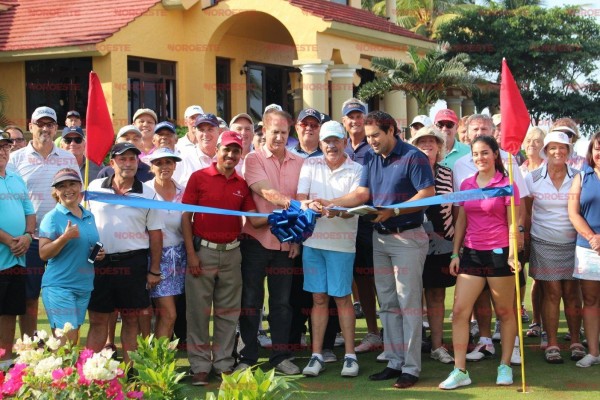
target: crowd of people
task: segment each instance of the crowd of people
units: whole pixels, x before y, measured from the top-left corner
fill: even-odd
[[[185,110],[186,133],[179,139],[174,123],[159,120],[153,109],[137,109],[131,124],[119,129],[105,166],[85,160],[86,137],[78,111],[69,112],[60,137],[55,110],[41,106],[32,113],[29,129],[33,139],[27,144],[22,129],[7,125],[0,136],[0,191],[3,217],[0,221],[0,333],[0,368],[10,367],[18,315],[21,335],[35,335],[40,295],[52,330],[72,324],[74,329],[61,339],[76,342],[87,313],[90,326],[85,346],[97,352],[106,347],[115,351],[115,327],[120,317],[123,358],[127,363],[138,334],[182,338],[190,363],[192,385],[207,385],[210,379],[258,364],[264,302],[268,302],[270,365],[285,375],[318,376],[328,364],[337,362],[334,346],[345,346],[340,376],[357,377],[360,370],[357,354],[378,351],[377,360],[388,363],[384,369],[368,376],[374,381],[395,379],[394,388],[410,388],[419,381],[423,349],[436,361],[455,366],[439,388],[452,389],[471,384],[467,363],[495,356],[494,339],[502,342],[496,385],[513,384],[512,366],[521,364],[516,318],[530,322],[524,304],[527,262],[534,282],[531,293],[533,317],[526,336],[540,337],[545,360],[552,364],[564,363],[558,337],[561,298],[568,326],[570,359],[580,368],[599,364],[600,261],[600,132],[592,136],[586,157],[574,155],[573,144],[580,136],[576,122],[562,117],[547,131],[535,126],[529,129],[520,152],[509,165],[508,154],[500,148],[501,116],[477,114],[459,119],[454,111],[442,108],[433,118],[419,114],[405,133],[391,115],[381,111],[368,112],[365,104],[354,98],[345,101],[340,122],[312,108],[303,109],[295,119],[278,105],[267,106],[259,124],[246,112],[234,116],[229,123],[193,104]],[[313,233],[302,244],[281,242],[272,234],[265,214],[290,207],[292,199],[321,214]],[[407,208],[394,205],[470,189],[507,187],[511,167],[516,218],[513,223],[509,196]],[[454,287],[451,348],[443,342],[446,288]],[[309,362],[302,370],[294,363],[294,353],[303,348],[308,321],[311,351]],[[183,211],[174,203],[223,209],[221,214]],[[355,344],[357,315],[366,318],[367,333]],[[82,199],[86,169],[91,197],[86,208]],[[175,204],[170,207],[148,208],[143,199]],[[517,300],[514,275],[520,273],[521,297]],[[100,196],[110,195],[122,201],[106,202]],[[497,320],[492,334],[492,304]]]

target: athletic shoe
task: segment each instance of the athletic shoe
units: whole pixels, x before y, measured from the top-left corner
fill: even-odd
[[[321,361],[318,357],[314,356],[312,356],[307,366],[303,369],[302,374],[306,376],[317,377],[322,370],[325,370],[325,366],[323,361]],[[291,374],[285,373],[289,376]]]
[[[479,330],[478,322],[475,320],[471,321],[470,322],[470,335],[474,337],[478,336],[480,331]]]
[[[450,355],[445,347],[442,346],[437,349],[432,351],[430,354],[430,358],[431,358],[445,364],[449,364],[454,362],[454,358]]]
[[[344,346],[345,342],[342,334],[340,333],[342,332],[338,332],[336,335],[336,337],[334,343],[334,347],[339,347]]]
[[[533,322],[535,323],[530,324],[526,333],[526,336],[529,337],[539,337],[541,334],[541,328],[540,324]]]
[[[520,347],[518,346],[514,346],[510,361],[510,364],[514,366],[520,366],[521,364],[521,360]]]
[[[500,342],[501,340],[500,321],[496,319],[494,332],[492,336],[492,340],[495,342]]]
[[[354,310],[356,319],[364,318],[365,316],[361,306],[360,302],[354,302],[353,305]]]
[[[355,347],[355,353],[363,353],[377,350],[382,348],[383,344],[381,338],[378,334],[372,333],[366,333],[368,334],[364,337],[359,345]]]
[[[585,368],[595,365],[600,364],[600,357],[594,356],[590,354],[587,354],[587,355],[576,363],[577,368],[578,367]]]
[[[286,375],[295,375],[300,373],[300,369],[292,362],[290,360],[286,359],[281,362],[275,366],[275,369],[280,372]]]
[[[333,352],[332,350],[328,349],[323,349],[323,354],[322,352],[323,358],[325,363],[330,363],[337,362],[337,357]]]
[[[468,371],[462,372],[459,368],[454,368],[452,372],[449,374],[448,378],[438,385],[439,389],[449,390],[464,386],[470,385],[472,383],[468,373]]]
[[[349,357],[345,357],[343,367],[341,372],[341,376],[346,377],[355,377],[358,375],[359,371],[359,366],[357,360],[353,358]]]
[[[522,305],[521,308],[521,317],[522,323],[527,323],[530,321],[530,317],[527,312],[524,305]]]
[[[511,385],[513,384],[513,378],[512,369],[509,365],[500,364],[498,368],[498,372],[496,384],[504,386]]]
[[[466,361],[479,361],[486,358],[492,358],[495,354],[495,349],[493,344],[489,345],[486,345],[480,342],[479,342],[473,351],[466,355]]]
[[[258,332],[257,339],[259,343],[259,345],[263,348],[267,348],[267,349],[272,347],[272,342],[271,338],[269,338],[266,332],[262,330]]]
[[[376,361],[382,363],[387,363],[389,361],[385,352],[386,351],[384,351],[377,356]]]
[[[541,338],[540,345],[540,349],[543,351],[545,351],[548,346],[548,342],[547,333],[544,331],[542,331],[540,338]]]

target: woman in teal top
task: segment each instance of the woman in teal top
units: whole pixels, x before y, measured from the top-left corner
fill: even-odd
[[[69,322],[74,329],[66,333],[66,338],[74,343],[78,340],[78,328],[83,324],[94,281],[94,264],[88,261],[92,247],[100,240],[93,215],[80,205],[82,185],[78,172],[72,169],[66,168],[57,172],[52,183],[52,195],[57,201],[55,208],[46,214],[40,225],[39,251],[41,259],[48,262],[42,281],[42,298],[52,329],[62,328]],[[101,250],[95,260],[101,260],[105,253]]]

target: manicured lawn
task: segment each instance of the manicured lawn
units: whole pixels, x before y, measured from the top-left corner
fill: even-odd
[[[378,353],[370,353],[358,355],[361,371],[358,377],[349,379],[340,377],[341,361],[327,365],[327,369],[319,377],[313,378],[295,377],[291,378],[302,387],[304,393],[293,396],[294,399],[399,399],[496,399],[507,400],[524,396],[529,399],[598,399],[600,391],[600,366],[585,369],[577,368],[574,362],[569,360],[569,342],[561,341],[564,347],[562,354],[566,362],[562,365],[549,365],[543,359],[543,354],[539,349],[539,338],[525,338],[526,381],[529,393],[524,395],[517,391],[521,386],[521,376],[520,367],[513,367],[515,385],[507,387],[499,387],[495,385],[496,371],[499,361],[500,345],[496,344],[497,358],[476,363],[469,363],[468,367],[473,385],[452,391],[442,391],[437,388],[438,384],[446,378],[452,367],[430,359],[428,354],[423,354],[421,378],[418,385],[408,390],[399,390],[392,387],[394,381],[374,382],[368,380],[368,375],[380,371],[386,364],[377,363],[375,359]],[[217,391],[219,385],[213,377],[210,385],[205,388],[188,385],[187,395],[189,399],[204,399],[207,391]],[[302,369],[308,361],[311,352],[305,351],[296,354],[296,364]],[[190,367],[185,354],[180,351],[178,364],[184,372]],[[357,337],[362,338],[366,331],[365,319],[359,319],[357,323]],[[451,342],[451,324],[447,317],[445,323],[445,342]],[[40,327],[48,330],[48,324],[43,308],[40,313]],[[446,304],[448,317],[452,301],[453,290],[448,290]],[[567,331],[564,316],[561,320],[559,338]],[[268,362],[268,352],[263,350],[261,354],[261,361]],[[335,348],[338,358],[343,358],[343,348]],[[82,329],[83,341],[87,333],[87,323]],[[527,308],[531,315],[531,307],[528,299]],[[186,377],[183,382],[189,384],[190,378]]]

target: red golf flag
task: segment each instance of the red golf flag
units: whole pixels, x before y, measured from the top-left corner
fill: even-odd
[[[95,72],[91,71],[89,77],[89,84],[88,101],[86,119],[86,158],[100,165],[108,153],[114,141],[114,132],[112,123],[103,91],[100,80]]]
[[[514,155],[519,152],[530,123],[530,119],[529,114],[518,87],[511,72],[508,67],[505,58],[502,62],[500,97],[501,125],[501,148],[506,151]]]

